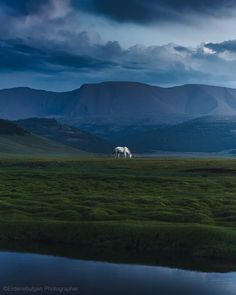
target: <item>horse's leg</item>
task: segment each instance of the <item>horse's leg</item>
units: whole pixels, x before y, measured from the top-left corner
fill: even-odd
[[[125,153],[124,151],[124,157],[126,160],[127,155],[126,151]]]

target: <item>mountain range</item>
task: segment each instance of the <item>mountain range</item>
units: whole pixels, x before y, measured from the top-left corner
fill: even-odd
[[[86,84],[75,90],[67,92],[54,92],[21,87],[19,88],[6,89],[0,90],[0,117],[7,119],[22,119],[34,117],[50,117],[59,118],[78,126],[82,124],[109,125],[121,125],[125,126],[134,125],[173,124],[182,122],[186,120],[208,115],[236,115],[236,89],[203,85],[185,85],[167,88],[158,87],[140,83],[130,82],[104,82],[97,84]]]
[[[66,92],[54,92],[34,89],[23,87],[0,90],[0,117],[11,120],[17,120],[17,124],[29,132],[54,141],[58,143],[91,152],[99,152],[110,153],[113,149],[115,144],[120,145],[128,145],[136,152],[148,152],[157,150],[174,151],[198,151],[216,152],[236,149],[235,131],[236,127],[236,89],[213,86],[192,84],[166,88],[133,82],[105,82],[97,84],[86,84],[75,90]]]

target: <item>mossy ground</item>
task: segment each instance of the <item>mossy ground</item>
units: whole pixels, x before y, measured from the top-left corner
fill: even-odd
[[[50,160],[46,159],[12,160],[2,159],[0,165],[0,239],[28,240],[50,242],[62,242],[99,247],[119,247],[128,251],[159,253],[179,253],[188,255],[236,259],[236,161],[232,160],[150,159],[117,160],[106,158],[85,158],[81,159],[62,159]]]

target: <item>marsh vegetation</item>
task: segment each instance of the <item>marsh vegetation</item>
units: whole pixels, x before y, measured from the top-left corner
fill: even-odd
[[[154,255],[175,253],[203,257],[236,259],[236,161],[232,160],[151,159],[117,160],[105,158],[72,158],[68,159],[22,159],[8,160],[3,158],[0,162],[0,240],[13,240],[45,242],[56,242],[86,246],[100,247],[102,249],[114,248],[141,253],[150,253]]]

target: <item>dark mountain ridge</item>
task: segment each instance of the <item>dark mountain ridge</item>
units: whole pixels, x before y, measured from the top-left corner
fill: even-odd
[[[8,120],[0,119],[0,136],[3,135],[25,135],[30,133],[24,129],[17,124]]]
[[[134,82],[105,82],[96,84],[87,84],[83,85],[78,89],[72,91],[59,93],[50,91],[38,90],[24,87],[0,90],[0,117],[8,119],[21,119],[33,117],[55,117],[78,126],[83,125],[98,125],[121,126],[167,124],[175,124],[199,117],[209,115],[213,116],[218,115],[227,116],[236,115],[236,90],[229,88],[194,84],[165,88]]]
[[[120,137],[120,141],[129,146],[136,152],[147,152],[162,151],[183,152],[224,152],[228,153],[232,150],[236,150],[236,116],[230,116],[226,117],[218,116],[207,116],[200,118],[194,119],[177,125],[160,128],[147,129],[143,131],[134,132],[126,136]]]
[[[7,156],[13,155],[20,156],[38,156],[36,157],[45,156],[51,156],[55,157],[60,156],[64,157],[71,156],[78,156],[85,155],[86,153],[77,149],[55,142],[27,131],[23,128],[14,122],[6,120],[0,119],[0,156],[8,155]]]
[[[88,152],[99,153],[112,153],[114,148],[114,144],[104,139],[97,136],[81,130],[75,127],[70,126],[59,122],[55,119],[45,118],[28,118],[30,119],[19,120],[15,122],[26,130],[33,133],[63,144]]]

